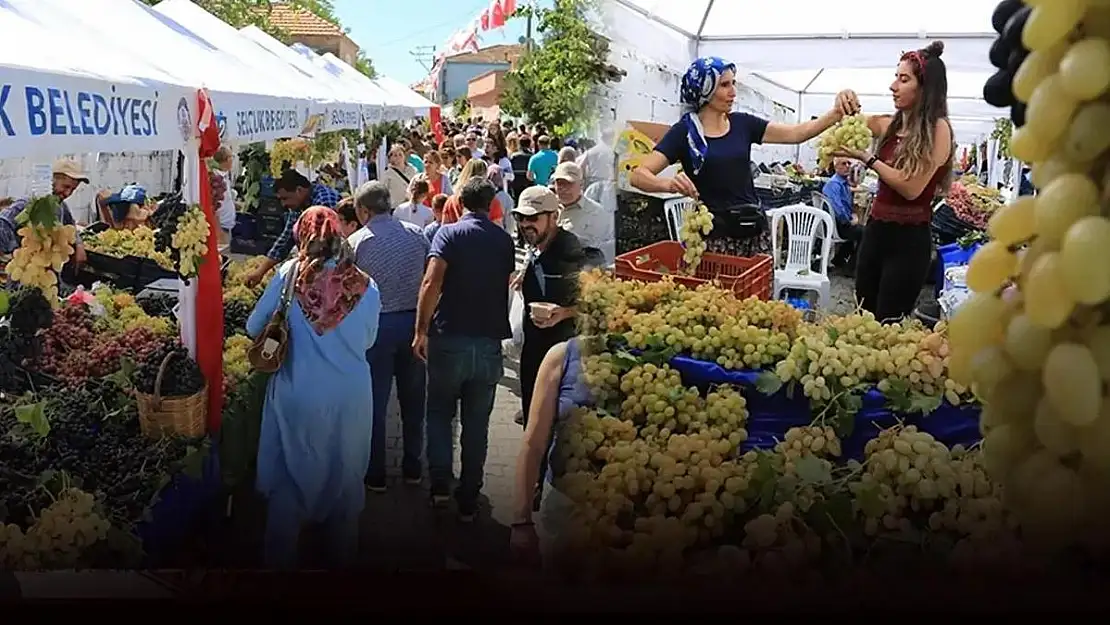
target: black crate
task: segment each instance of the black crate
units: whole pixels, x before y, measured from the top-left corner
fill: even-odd
[[[248,240],[254,240],[258,236],[257,227],[257,219],[255,215],[241,212],[236,214],[236,224],[232,231],[232,238]]]
[[[136,283],[140,288],[161,279],[171,279],[179,277],[176,272],[167,270],[158,265],[155,261],[143,258],[139,264],[139,271]]]
[[[284,216],[262,216],[257,219],[257,234],[256,238],[271,236],[277,236],[284,230],[286,221]]]
[[[259,216],[281,216],[283,219],[287,211],[277,198],[269,197],[264,197],[259,199],[255,213]]]
[[[233,238],[231,242],[231,253],[252,256],[266,255],[273,243],[273,239],[265,240],[250,240],[237,238]]]

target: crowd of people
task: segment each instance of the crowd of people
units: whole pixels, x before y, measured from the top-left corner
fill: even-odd
[[[256,283],[277,267],[251,317],[248,331],[256,337],[279,310],[290,326],[288,360],[269,381],[263,413],[258,487],[270,503],[264,547],[267,564],[285,569],[296,565],[297,528],[314,521],[326,525],[337,565],[343,564],[357,537],[357,512],[365,504],[365,494],[386,492],[386,423],[391,394],[396,387],[401,422],[403,483],[414,486],[428,480],[433,507],[452,506],[464,523],[475,517],[483,484],[490,417],[503,369],[503,342],[513,337],[513,324],[520,326],[521,426],[525,426],[536,378],[547,351],[574,336],[578,274],[588,266],[604,266],[611,260],[613,215],[586,194],[592,144],[565,145],[540,128],[491,123],[484,126],[448,122],[449,137],[438,146],[418,130],[389,147],[389,166],[344,199],[330,186],[288,169],[275,181],[276,195],[287,211],[286,226],[249,282]],[[461,472],[454,476],[454,419],[459,418]],[[521,297],[520,319],[509,319],[510,299]],[[608,179],[603,172],[593,172],[593,185]],[[295,387],[325,390],[308,394],[293,391]],[[518,267],[518,246],[525,248],[523,265]],[[542,488],[534,484],[537,507]]]

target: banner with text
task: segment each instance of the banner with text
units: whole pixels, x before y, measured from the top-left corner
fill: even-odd
[[[210,90],[209,94],[213,104],[222,142],[233,143],[243,143],[262,142],[295,137],[314,132],[318,129],[323,108],[320,104],[302,99],[240,94]]]
[[[352,104],[326,103],[323,108],[323,117],[320,132],[329,132],[341,130],[362,130],[362,114],[359,106]]]
[[[53,158],[62,154],[101,152],[178,150],[188,141],[192,128],[193,114],[190,97],[196,90],[166,85],[146,85],[135,83],[112,84],[103,81],[67,76],[53,76],[36,72],[8,68],[0,77],[0,158],[32,157]]]

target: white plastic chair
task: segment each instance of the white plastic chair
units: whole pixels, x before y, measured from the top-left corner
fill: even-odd
[[[820,209],[829,214],[833,219],[833,224],[831,232],[831,241],[833,245],[837,245],[846,241],[839,235],[837,228],[835,212],[828,197],[818,192],[812,192],[812,204],[814,208]]]
[[[813,291],[818,293],[818,308],[827,309],[831,302],[831,284],[828,274],[828,266],[831,255],[832,237],[827,235],[822,237],[818,270],[813,269],[814,244],[818,236],[819,227],[823,225],[826,233],[832,233],[836,223],[826,211],[801,204],[780,208],[771,215],[771,233],[774,259],[781,258],[781,252],[778,234],[780,221],[785,223],[787,230],[787,245],[785,265],[782,269],[776,268],[774,275],[773,297],[778,300],[786,289]]]
[[[683,223],[685,211],[694,207],[695,203],[694,199],[687,197],[681,197],[667,200],[663,204],[664,217],[667,224],[668,230],[671,240],[680,241],[680,237],[681,227]]]

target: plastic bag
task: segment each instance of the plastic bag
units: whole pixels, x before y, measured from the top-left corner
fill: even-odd
[[[523,297],[520,291],[514,290],[511,295],[512,300],[510,305],[509,314],[509,318],[512,335],[511,341],[513,346],[518,348],[522,346],[524,341],[524,321],[525,307]]]

